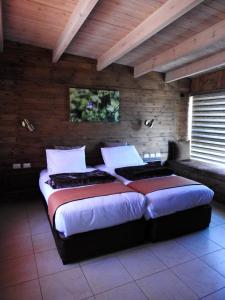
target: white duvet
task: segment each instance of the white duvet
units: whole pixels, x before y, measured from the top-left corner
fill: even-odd
[[[67,203],[58,208],[55,215],[55,226],[57,230],[67,237],[73,234],[80,233],[102,228],[105,228],[121,224],[134,220],[140,219],[144,214],[146,210],[146,200],[144,196],[136,192],[129,192],[127,193],[97,197]],[[39,184],[41,192],[42,192],[47,203],[50,195],[59,189],[55,190],[50,187],[46,182],[49,178],[47,170],[42,170],[40,174]],[[91,171],[95,169],[89,167],[86,171]]]
[[[210,203],[213,197],[214,193],[211,189],[203,185],[192,185],[188,186],[167,189],[153,192],[146,195],[147,205],[145,216],[146,219],[155,218],[172,214],[176,212],[186,210],[195,207]],[[131,182],[125,178],[116,174],[114,168],[109,168],[105,165],[97,165],[96,168],[109,173],[127,185]],[[170,176],[175,176],[174,174]]]

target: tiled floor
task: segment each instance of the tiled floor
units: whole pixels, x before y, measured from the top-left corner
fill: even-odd
[[[212,221],[209,228],[199,232],[172,240],[159,243],[143,245],[138,247],[122,251],[106,256],[64,266],[59,258],[45,213],[40,199],[28,202],[1,202],[0,207],[0,234],[1,238],[0,251],[0,300],[58,300],[80,299],[101,300],[142,300],[146,299],[157,300],[190,300],[195,299],[216,300],[225,299],[225,206],[214,203]]]

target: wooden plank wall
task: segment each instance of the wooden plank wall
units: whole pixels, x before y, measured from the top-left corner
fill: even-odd
[[[198,93],[204,92],[208,92],[220,90],[224,90],[225,88],[225,69],[214,72],[205,74],[198,77],[192,79],[191,87],[191,91],[193,94]]]
[[[87,145],[88,161],[93,163],[98,162],[99,152],[99,143],[106,140],[126,140],[131,144],[135,144],[140,152],[162,152],[166,158],[168,140],[180,139],[186,137],[187,96],[180,97],[181,93],[187,95],[189,91],[189,81],[170,84],[165,84],[160,74],[152,73],[135,80],[131,68],[119,65],[113,65],[101,72],[96,72],[96,61],[68,55],[64,55],[58,64],[51,64],[51,52],[43,49],[10,42],[6,42],[4,53],[0,57],[0,156],[0,165],[8,165],[15,163],[31,162],[33,166],[45,166],[45,149],[57,145]],[[118,89],[121,93],[121,102],[120,106],[121,118],[120,123],[81,123],[77,124],[69,122],[68,109],[68,87],[85,87],[113,89]],[[35,132],[29,132],[20,126],[22,118],[29,118],[36,128]],[[143,124],[143,120],[155,118],[155,123],[152,129],[146,128]]]

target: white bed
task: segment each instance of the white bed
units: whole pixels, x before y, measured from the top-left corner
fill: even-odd
[[[66,237],[79,233],[91,231],[97,229],[105,228],[125,223],[130,221],[137,220],[144,216],[146,208],[146,200],[144,196],[136,192],[130,192],[117,195],[102,196],[78,201],[70,202],[59,207],[56,212],[55,217],[55,226],[56,230],[62,233]],[[41,192],[42,192],[47,203],[50,195],[59,189],[54,189],[49,185],[46,182],[49,178],[47,170],[42,170],[40,174],[39,184]],[[92,168],[87,168],[85,172],[96,170]]]
[[[151,218],[153,219],[169,215],[174,213],[210,203],[213,197],[214,193],[211,189],[203,185],[193,185],[191,186],[186,186],[168,189],[158,191],[150,193],[146,195],[147,206],[145,214],[145,217],[147,220]],[[103,165],[99,165],[95,168],[107,172],[115,177],[126,185],[132,182],[125,178],[116,174],[114,168]],[[174,174],[170,176],[175,176]]]

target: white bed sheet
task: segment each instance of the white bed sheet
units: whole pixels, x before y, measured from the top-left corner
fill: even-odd
[[[145,216],[146,219],[155,218],[168,215],[195,207],[203,205],[208,204],[212,201],[214,193],[211,189],[203,185],[192,185],[190,186],[186,186],[168,189],[153,192],[146,195],[147,206]],[[96,168],[109,173],[117,178],[122,181],[126,185],[132,182],[123,177],[116,174],[114,169],[109,168],[105,165],[97,165]],[[169,176],[175,176],[174,174]]]
[[[130,221],[139,219],[144,216],[146,208],[146,200],[144,196],[136,192],[126,193],[106,196],[96,197],[88,199],[70,202],[59,207],[56,212],[55,217],[55,225],[56,229],[67,237],[73,234],[85,232],[97,229],[109,227],[125,223]],[[46,182],[49,178],[47,170],[42,170],[40,174],[39,183],[40,189],[43,194],[46,201],[48,204],[48,199],[51,194],[61,189],[52,189]],[[89,167],[86,171],[91,171],[95,169]]]

